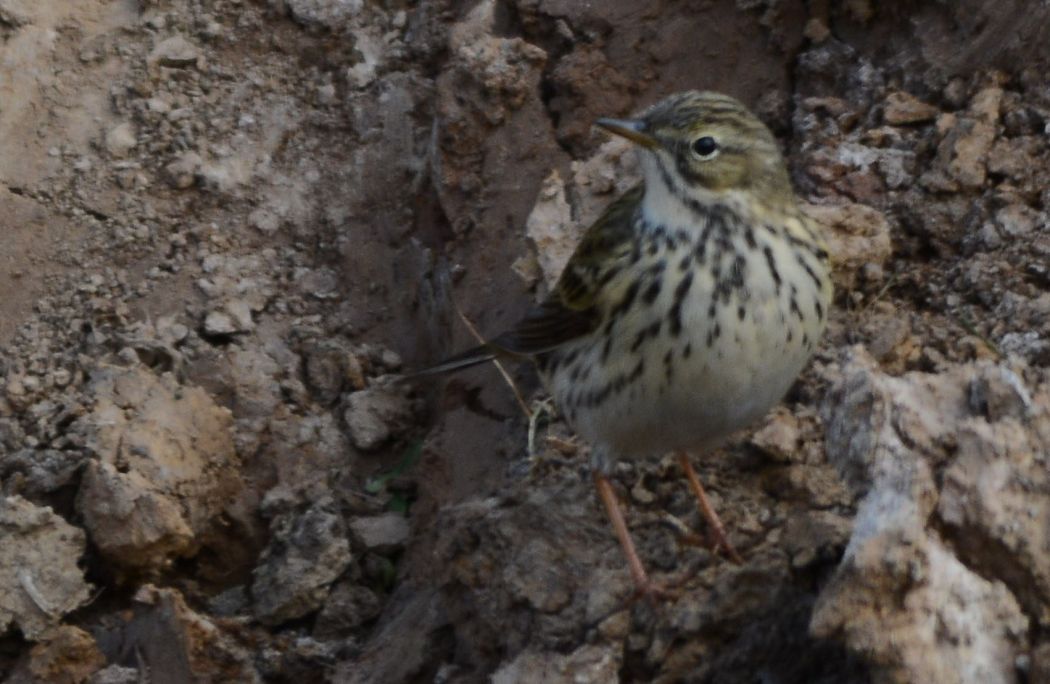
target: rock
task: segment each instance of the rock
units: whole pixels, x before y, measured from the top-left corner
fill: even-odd
[[[250,597],[244,585],[237,585],[211,597],[208,603],[208,611],[212,616],[221,617],[232,617],[245,615],[251,612]]]
[[[164,167],[164,175],[170,185],[177,189],[186,189],[193,186],[203,163],[201,156],[192,150],[180,154]]]
[[[491,677],[492,684],[527,684],[533,682],[542,682],[552,684],[602,684],[618,681],[624,657],[622,644],[615,645],[603,644],[587,644],[570,653],[525,651],[498,669]]]
[[[380,66],[385,59],[387,48],[386,41],[377,26],[365,25],[352,31],[355,41],[355,49],[362,58],[359,62],[346,70],[347,82],[354,88],[363,89],[375,82]]]
[[[200,26],[200,36],[207,40],[214,40],[223,34],[224,29],[223,24],[210,15],[204,14],[198,18],[198,26]]]
[[[887,95],[884,103],[883,120],[889,125],[902,125],[927,122],[935,119],[940,112],[937,108],[924,102],[904,91],[894,91]]]
[[[643,478],[638,478],[630,490],[631,498],[636,502],[645,505],[651,505],[656,499],[656,494],[647,488]]]
[[[576,160],[571,163],[570,196],[574,216],[578,217],[579,235],[602,215],[611,201],[632,188],[640,182],[642,178],[635,146],[627,141],[617,137],[606,141],[586,160]]]
[[[246,183],[249,172],[241,159],[228,159],[220,162],[212,160],[202,161],[196,173],[196,181],[203,190],[218,194],[232,194],[239,187]]]
[[[990,86],[981,89],[974,96],[970,104],[969,111],[972,116],[979,121],[993,125],[999,122],[1004,92],[1000,86]]]
[[[1011,139],[1000,139],[995,142],[988,154],[987,163],[987,170],[991,173],[1006,176],[1012,179],[1022,181],[1030,177],[1032,169],[1037,165],[1045,144],[1038,136],[1026,136],[1021,138]]]
[[[576,247],[581,236],[581,231],[573,220],[571,209],[567,201],[565,186],[557,170],[553,170],[543,183],[537,200],[526,222],[526,233],[532,243],[546,289],[550,291]]]
[[[323,343],[309,347],[305,353],[305,375],[306,383],[316,400],[327,406],[338,400],[345,387],[360,391],[365,388],[366,382],[362,362],[355,353],[336,343]]]
[[[252,593],[256,618],[265,624],[274,625],[305,616],[321,607],[327,598],[331,584],[348,568],[352,560],[345,524],[338,514],[327,510],[329,504],[321,500],[301,514],[289,513],[278,516],[271,525],[271,539],[253,573]]]
[[[193,555],[241,486],[237,473],[238,461],[232,440],[232,418],[229,411],[218,406],[201,388],[181,386],[169,373],[159,377],[140,367],[125,369],[103,366],[92,375],[88,390],[92,400],[89,412],[75,423],[72,429],[95,459],[90,462],[76,499],[77,510],[100,553],[116,566],[144,570],[161,568],[175,557]]]
[[[598,624],[602,636],[613,640],[626,638],[630,631],[630,613],[624,609],[622,598],[633,590],[630,578],[624,576],[620,569],[604,568],[596,571],[587,596],[584,617],[587,624]]]
[[[838,558],[850,537],[853,522],[848,518],[829,511],[813,511],[790,518],[784,530],[784,546],[790,557],[792,567],[798,569],[805,568],[819,562]]]
[[[206,314],[203,326],[204,335],[217,336],[224,336],[251,332],[255,327],[251,305],[243,300],[233,300],[224,302],[221,309],[212,310]]]
[[[81,684],[106,664],[106,660],[92,636],[80,628],[70,625],[62,625],[48,633],[46,637],[31,649],[28,671],[36,681],[58,684]]]
[[[386,513],[381,515],[355,518],[349,522],[349,527],[356,540],[360,542],[367,550],[381,554],[387,554],[402,548],[409,537],[411,529],[407,519],[401,513]]]
[[[249,223],[255,228],[265,235],[272,235],[277,232],[281,225],[281,217],[276,213],[266,208],[259,208],[249,213]]]
[[[379,596],[365,586],[344,581],[334,587],[326,600],[323,608],[318,616],[312,633],[315,638],[325,639],[344,637],[380,615],[383,604]]]
[[[831,35],[831,31],[823,21],[815,17],[809,19],[806,23],[803,30],[804,36],[815,44],[823,43]]]
[[[1008,355],[1017,355],[1026,359],[1030,364],[1043,366],[1050,365],[1050,340],[1041,335],[1038,331],[1030,330],[1025,332],[1015,333],[1007,333],[999,341],[999,345],[1002,352]]]
[[[229,320],[228,324],[245,333],[255,328],[254,314],[263,310],[275,293],[273,280],[271,274],[275,266],[272,253],[268,250],[259,253],[237,257],[219,253],[206,254],[200,261],[201,270],[209,277],[197,279],[196,285],[206,296],[210,304],[209,311],[221,311]]]
[[[937,513],[955,537],[960,556],[970,564],[983,569],[992,576],[1004,578],[1028,613],[1044,625],[1050,625],[1050,483],[1044,439],[1050,432],[1050,404],[1045,393],[1035,398],[1031,395],[1018,374],[1007,368],[986,362],[978,365],[970,389],[970,408],[988,420],[971,420],[958,432],[958,451],[944,473],[944,482],[937,506]]]
[[[306,271],[298,280],[298,290],[305,295],[320,300],[333,300],[342,296],[340,275],[332,269],[326,268],[317,268]]]
[[[916,363],[922,350],[922,341],[913,333],[908,316],[890,302],[881,301],[873,304],[872,310],[861,328],[862,337],[866,339],[867,350],[879,363],[882,370],[892,375],[899,375]]]
[[[15,451],[0,458],[0,479],[18,478],[20,493],[31,498],[52,493],[75,482],[80,470],[87,457],[80,450],[31,448]]]
[[[804,203],[800,206],[803,212],[823,227],[831,256],[833,270],[832,279],[837,289],[854,290],[859,282],[859,275],[867,264],[875,264],[881,267],[892,255],[891,233],[890,224],[883,213],[871,207],[861,204],[819,205]]]
[[[111,665],[95,672],[87,681],[87,684],[138,684],[141,680],[138,668],[125,667],[118,665]]]
[[[328,670],[336,664],[345,653],[344,649],[348,642],[340,641],[321,641],[305,635],[299,635],[284,642],[281,648],[270,648],[257,656],[257,662],[262,672],[265,681],[271,681],[275,674],[296,675],[307,681],[317,673]],[[355,643],[352,639],[348,643]]]
[[[17,408],[22,408],[28,405],[31,399],[28,394],[23,378],[13,374],[7,380],[4,388],[7,400]]]
[[[39,507],[18,496],[0,497],[0,586],[0,635],[15,626],[27,640],[37,641],[66,614],[78,608],[89,600],[92,588],[85,580],[78,563],[85,550],[85,536],[82,530],[69,525],[49,508]]]
[[[340,662],[331,680],[348,684],[370,684],[374,682],[408,682],[424,672],[432,661],[429,654],[441,649],[447,635],[449,620],[435,588],[431,586],[422,586],[394,594],[389,603],[396,607],[389,614],[389,618],[380,622],[359,658]]]
[[[205,616],[190,609],[179,591],[146,584],[135,593],[133,613],[122,621],[118,642],[125,653],[134,653],[143,670],[154,673],[164,673],[165,681],[178,682],[241,682],[258,684],[262,681],[253,664],[252,654],[239,644],[236,639]]]
[[[629,143],[618,139],[605,142],[589,159],[572,162],[572,175],[566,184],[556,169],[544,180],[535,203],[526,221],[526,233],[533,246],[532,255],[539,266],[544,286],[537,293],[540,297],[550,291],[585,231],[601,214],[611,201],[628,190],[640,181],[640,172],[635,154]],[[532,285],[531,276],[523,276]]]
[[[949,175],[965,188],[980,188],[984,183],[986,175],[985,159],[994,137],[994,128],[981,122],[962,121],[951,139],[951,160],[948,166]]]
[[[338,478],[347,477],[356,465],[355,452],[337,417],[329,413],[311,414],[302,416],[290,415],[276,415],[267,421],[268,434],[260,456],[275,471],[277,483],[266,495],[263,507],[269,513],[283,513],[331,494],[331,483]]]
[[[800,460],[800,432],[797,418],[784,408],[778,408],[766,418],[765,425],[755,432],[751,438],[751,443],[779,461],[788,462]]]
[[[901,189],[911,184],[914,179],[914,170],[916,159],[914,152],[892,149],[879,149],[876,167],[888,189]]]
[[[869,169],[861,171],[856,171],[846,174],[837,185],[843,194],[858,202],[871,204],[877,203],[885,193],[885,189],[882,183],[881,176]]]
[[[249,332],[254,329],[255,325],[252,313],[254,309],[253,304],[246,300],[238,299],[225,302],[224,307],[233,320],[239,332]]]
[[[332,83],[325,83],[318,86],[315,96],[315,100],[318,105],[327,106],[335,104],[337,92],[335,85]]]
[[[553,546],[547,539],[522,537],[519,541],[521,546],[502,570],[502,580],[506,583],[508,591],[516,598],[525,601],[537,611],[545,613],[554,613],[563,609],[571,602],[575,583],[565,570],[567,560],[565,550]]]
[[[974,412],[987,417],[990,421],[996,422],[1008,417],[1021,421],[1026,421],[1038,407],[1035,403],[1020,374],[1008,366],[983,363],[977,366],[977,375],[970,381],[969,401],[970,407]]]
[[[1014,658],[1024,650],[1030,622],[1020,606],[1044,616],[1047,602],[1038,553],[1047,558],[1047,511],[1023,514],[1030,522],[1019,525],[1021,490],[1011,484],[1010,470],[1024,467],[1041,435],[1050,434],[1050,394],[1038,422],[1025,427],[1015,418],[974,415],[971,399],[973,382],[996,383],[1003,376],[991,366],[960,365],[940,374],[909,373],[897,379],[883,374],[861,350],[851,351],[839,380],[825,403],[829,459],[861,499],[844,559],[815,605],[810,627],[816,637],[838,639],[882,668],[886,681],[1015,682]],[[1029,491],[1043,491],[1038,500],[1046,501],[1049,490],[1045,473],[1033,482],[1023,476]],[[948,463],[940,496],[935,470]],[[944,518],[944,525],[930,524],[935,511]],[[952,538],[947,544],[941,530]]]
[[[1011,238],[1023,237],[1034,230],[1040,219],[1039,213],[1024,204],[1010,204],[997,211],[995,217],[998,224],[1005,234]]]
[[[547,104],[557,125],[556,137],[561,144],[579,149],[588,143],[595,119],[615,113],[626,114],[638,104],[632,97],[639,87],[622,69],[623,63],[610,57],[607,51],[589,41],[574,39],[572,48],[554,60],[551,69],[546,70],[552,87],[552,97]]]
[[[994,250],[998,249],[1002,246],[1003,242],[1002,238],[995,226],[990,223],[985,223],[977,233],[980,244],[989,250]]]
[[[780,499],[796,501],[821,509],[850,506],[854,500],[846,486],[833,468],[819,463],[793,463],[786,467],[769,471],[764,478],[763,486],[765,490],[775,494]]]
[[[124,122],[109,130],[105,137],[105,146],[110,155],[117,158],[125,157],[137,144],[136,131],[134,125],[129,122]]]
[[[149,64],[172,68],[185,68],[197,65],[200,54],[199,49],[184,37],[179,35],[174,35],[158,43],[151,52],[148,58]]]
[[[234,396],[233,414],[236,419],[272,417],[283,403],[282,392],[279,379],[284,374],[284,370],[272,356],[257,349],[234,349],[228,356],[229,363],[227,377]]]
[[[414,414],[414,407],[412,401],[397,391],[396,387],[373,387],[345,395],[343,416],[350,433],[351,439],[356,447],[365,451],[374,450],[407,428]]]
[[[555,650],[558,644],[578,643],[564,638],[571,625],[584,623],[591,601],[597,601],[595,612],[609,606],[615,607],[629,592],[629,580],[616,553],[615,541],[600,524],[584,523],[584,516],[595,512],[588,482],[555,492],[540,486],[521,488],[512,501],[497,497],[477,498],[444,508],[431,523],[434,530],[442,530],[428,559],[429,583],[443,593],[445,610],[451,615],[467,609],[472,615],[471,623],[479,628],[473,647],[485,650],[531,646],[540,651]],[[603,559],[613,561],[608,567]]]
[[[485,1],[475,6],[462,21],[452,26],[449,32],[449,45],[453,58],[465,68],[473,70],[480,83],[486,91],[503,95],[507,105],[516,109],[522,105],[526,96],[529,80],[525,75],[535,67],[546,63],[547,55],[544,50],[519,38],[505,38],[494,35],[493,30],[496,23],[496,8],[495,3]],[[505,116],[504,112],[495,111],[488,114],[491,123],[498,123]]]
[[[532,95],[540,85],[547,53],[520,37],[503,37],[496,32],[497,3],[487,0],[476,5],[460,20],[448,28],[448,65],[437,78],[436,116],[442,127],[456,143],[439,145],[440,162],[435,180],[441,204],[455,231],[460,233],[481,221],[488,227],[488,221],[472,200],[491,191],[487,186],[493,155],[503,158],[528,175],[516,179],[514,192],[500,191],[500,197],[511,198],[524,209],[535,200],[535,189],[555,162],[553,158],[540,168],[526,163],[527,157],[514,153],[512,157],[522,162],[511,161],[506,155],[515,149],[527,149],[529,155],[550,153],[564,158],[553,141],[545,137],[532,139],[525,148],[521,144],[528,132],[549,129],[550,113]]]
[[[111,463],[92,461],[88,464],[80,489],[79,507],[85,519],[85,525],[101,552],[118,564],[157,569],[166,567],[169,558],[192,555],[196,550],[196,539],[193,531],[185,519],[179,502],[172,497],[153,490],[153,483],[138,472],[122,473]]]
[[[361,13],[364,7],[364,0],[284,0],[293,17],[302,22],[318,24],[336,30],[343,28],[350,19]]]
[[[886,682],[932,681],[963,684],[969,682],[1014,683],[1014,659],[1028,624],[1013,597],[1000,582],[990,583],[968,569],[933,538],[924,544],[910,537],[887,534],[878,541],[867,541],[861,549],[847,554],[847,560],[816,604],[810,630],[819,638],[843,637],[852,648],[881,666]],[[904,608],[887,615],[885,600],[871,595],[873,587],[886,587],[881,592],[902,602]]]
[[[28,24],[32,23],[35,13],[33,10],[34,3],[24,0],[4,0],[0,5],[0,22],[8,25],[13,29],[17,29]]]
[[[976,189],[983,186],[986,178],[986,161],[996,134],[996,128],[999,118],[999,107],[1003,93],[1002,88],[990,87],[982,90],[975,96],[966,115],[945,120],[946,133],[938,148],[937,159],[933,170],[923,177],[932,189],[953,190],[953,183],[964,189]]]
[[[153,98],[149,98],[146,103],[150,112],[167,115],[171,110],[171,103],[165,99],[155,97]]]
[[[398,353],[391,349],[383,347],[379,349],[378,358],[375,360],[377,365],[388,372],[397,372],[402,368],[403,362],[402,358]]]
[[[203,326],[203,330],[206,335],[216,336],[229,335],[237,332],[237,327],[230,315],[223,311],[211,311],[206,315]]]

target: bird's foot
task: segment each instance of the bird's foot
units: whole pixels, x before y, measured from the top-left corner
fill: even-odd
[[[663,603],[677,600],[682,593],[676,583],[669,583],[655,582],[647,577],[643,583],[636,583],[635,590],[627,600],[625,605],[630,605],[640,600],[644,600],[651,606],[655,608]]]
[[[678,543],[687,546],[706,549],[716,556],[721,555],[728,558],[737,564],[741,564],[740,556],[724,534],[720,538],[713,527],[709,527],[705,534],[697,533],[684,522],[672,514],[664,512],[660,521],[673,532]]]
[[[709,532],[710,539],[707,546],[715,555],[722,555],[736,565],[743,565],[744,561],[742,557],[736,550],[726,537],[724,529],[711,528]]]
[[[714,541],[713,551],[716,555],[722,552],[729,560],[738,565],[743,565],[743,559],[728,540],[723,524],[712,506],[700,481],[690,462],[686,452],[680,451],[677,456],[690,487],[697,499],[699,510],[708,525],[709,532]]]

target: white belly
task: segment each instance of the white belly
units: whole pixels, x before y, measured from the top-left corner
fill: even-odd
[[[828,298],[795,273],[776,286],[763,261],[749,260],[746,289],[721,297],[712,318],[710,304],[716,296],[717,282],[710,269],[697,269],[688,295],[681,300],[679,332],[673,335],[668,314],[675,301],[674,278],[666,278],[660,295],[647,306],[638,305],[612,328],[610,352],[605,353],[605,336],[584,339],[565,351],[575,354],[571,362],[559,366],[548,380],[555,399],[579,434],[614,459],[660,454],[676,449],[703,450],[714,446],[732,433],[756,421],[783,397],[809,358],[822,331]],[[660,331],[637,345],[638,335],[659,321]],[[738,307],[744,306],[745,317],[739,318]]]

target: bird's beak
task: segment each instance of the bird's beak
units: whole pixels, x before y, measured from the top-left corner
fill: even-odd
[[[645,128],[645,122],[638,120],[602,118],[595,121],[597,125],[614,134],[625,138],[635,143],[647,148],[653,148],[657,146],[657,140],[651,136],[643,132]]]

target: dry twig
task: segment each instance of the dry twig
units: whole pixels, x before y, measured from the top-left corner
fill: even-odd
[[[499,360],[493,358],[492,362],[495,366],[511,389],[520,408],[527,419],[532,420],[532,413],[528,407],[521,393],[511,377]],[[474,338],[478,341],[478,343],[483,345],[487,342],[479,333],[475,327],[457,305],[456,310],[458,315]]]

